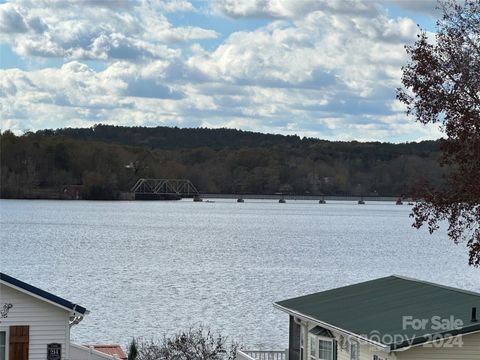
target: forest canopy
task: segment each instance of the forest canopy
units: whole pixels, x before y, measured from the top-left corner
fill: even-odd
[[[427,180],[440,187],[443,169],[439,165],[439,141],[428,141],[397,144],[374,142],[336,142],[310,138],[256,133],[230,129],[182,128],[158,127],[152,128],[97,125],[90,128],[70,128],[29,132],[18,137],[9,131],[1,133],[1,197],[6,198],[41,197],[45,191],[58,192],[70,185],[82,185],[82,198],[115,199],[122,192],[128,191],[139,177],[165,178],[186,178],[191,180],[202,193],[236,193],[265,194],[284,193],[302,195],[345,195],[400,196],[407,193],[420,182]]]

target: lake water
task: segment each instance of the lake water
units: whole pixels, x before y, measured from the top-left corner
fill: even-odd
[[[173,202],[114,202],[0,200],[1,228],[0,267],[1,271],[87,307],[92,312],[72,330],[73,341],[95,343],[115,342],[124,345],[134,336],[158,337],[182,328],[203,324],[252,348],[280,349],[288,346],[288,316],[272,307],[274,301],[393,274],[409,276],[480,292],[480,271],[468,267],[465,245],[454,246],[442,232],[430,236],[426,230],[418,231],[410,227],[409,206],[397,206],[392,203],[370,202],[363,206],[350,202],[332,202],[322,206],[313,201],[288,201],[286,205],[271,201],[247,200],[242,205],[230,200],[215,199],[215,203]]]

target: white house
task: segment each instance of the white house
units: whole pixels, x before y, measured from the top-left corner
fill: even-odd
[[[113,360],[113,357],[87,347],[71,343],[70,338],[70,328],[80,323],[89,312],[86,308],[28,284],[5,274],[0,273],[0,360]]]
[[[262,359],[289,360],[465,360],[480,360],[480,323],[476,310],[480,307],[480,294],[468,291],[398,276],[388,277],[277,302],[273,306],[289,314],[289,348],[286,352],[282,351],[240,351],[237,357],[240,360]]]

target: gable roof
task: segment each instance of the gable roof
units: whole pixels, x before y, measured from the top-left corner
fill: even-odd
[[[76,304],[36,287],[19,280],[8,275],[0,272],[0,283],[4,283],[20,290],[34,295],[35,296],[43,299],[67,310],[73,311],[82,315],[88,314],[88,310],[86,308]]]
[[[472,307],[480,308],[480,294],[399,276],[387,277],[277,302],[274,306],[294,316],[302,317],[315,322],[327,328],[356,336],[373,343],[388,350],[394,350],[431,341],[433,335],[451,336],[473,332],[480,330],[480,321],[471,321]],[[418,329],[404,322],[407,316],[413,319],[427,319],[425,327]],[[454,323],[451,319],[462,322]],[[442,321],[449,320],[448,324]],[[441,323],[444,327],[437,326]]]

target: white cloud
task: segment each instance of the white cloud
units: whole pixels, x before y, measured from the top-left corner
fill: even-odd
[[[335,14],[346,14],[357,17],[361,16],[366,17],[371,17],[385,12],[385,7],[394,6],[412,13],[434,17],[438,17],[441,13],[438,0],[366,0],[362,1],[352,0],[212,0],[211,5],[212,10],[219,14],[236,19],[241,18],[275,18],[290,19],[299,18],[311,12],[318,11]],[[457,3],[463,3],[463,0],[456,0]]]
[[[307,14],[315,11],[319,11],[340,14],[347,14],[357,16],[373,16],[378,13],[377,4],[372,1],[338,0],[216,0],[211,3],[212,9],[216,12],[232,18],[250,17],[255,18],[299,18]]]
[[[19,6],[11,3],[6,3],[4,4],[0,4],[0,33],[11,34],[18,34],[30,32],[33,33],[43,33],[47,28],[46,24],[37,16],[30,16],[26,14],[26,11]]]
[[[338,91],[346,88],[364,96],[377,95],[376,89],[383,86],[399,85],[399,69],[406,59],[403,44],[413,40],[417,30],[415,24],[411,20],[402,18],[394,20],[382,15],[372,19],[358,18],[347,15],[333,15],[317,11],[310,14],[304,18],[292,22],[274,21],[267,26],[251,32],[238,32],[231,35],[212,53],[200,52],[189,59],[189,64],[194,64],[204,72],[221,81],[258,86],[324,89],[328,91]]]
[[[195,26],[177,27],[172,26],[165,16],[164,12],[194,10],[188,1],[151,1],[145,0],[140,2],[124,1],[77,1],[41,0],[37,1],[19,0],[15,2],[0,5],[0,30],[3,42],[10,43],[16,53],[23,57],[56,57],[68,59],[94,59],[106,61],[121,59],[135,61],[161,58],[175,51],[168,49],[170,43],[215,38],[219,35],[215,31]]]
[[[192,11],[196,11],[195,7],[188,1],[184,0],[172,0],[168,1],[164,0],[160,0],[162,1],[159,1],[158,6],[162,8],[165,12],[169,13],[174,12]]]

